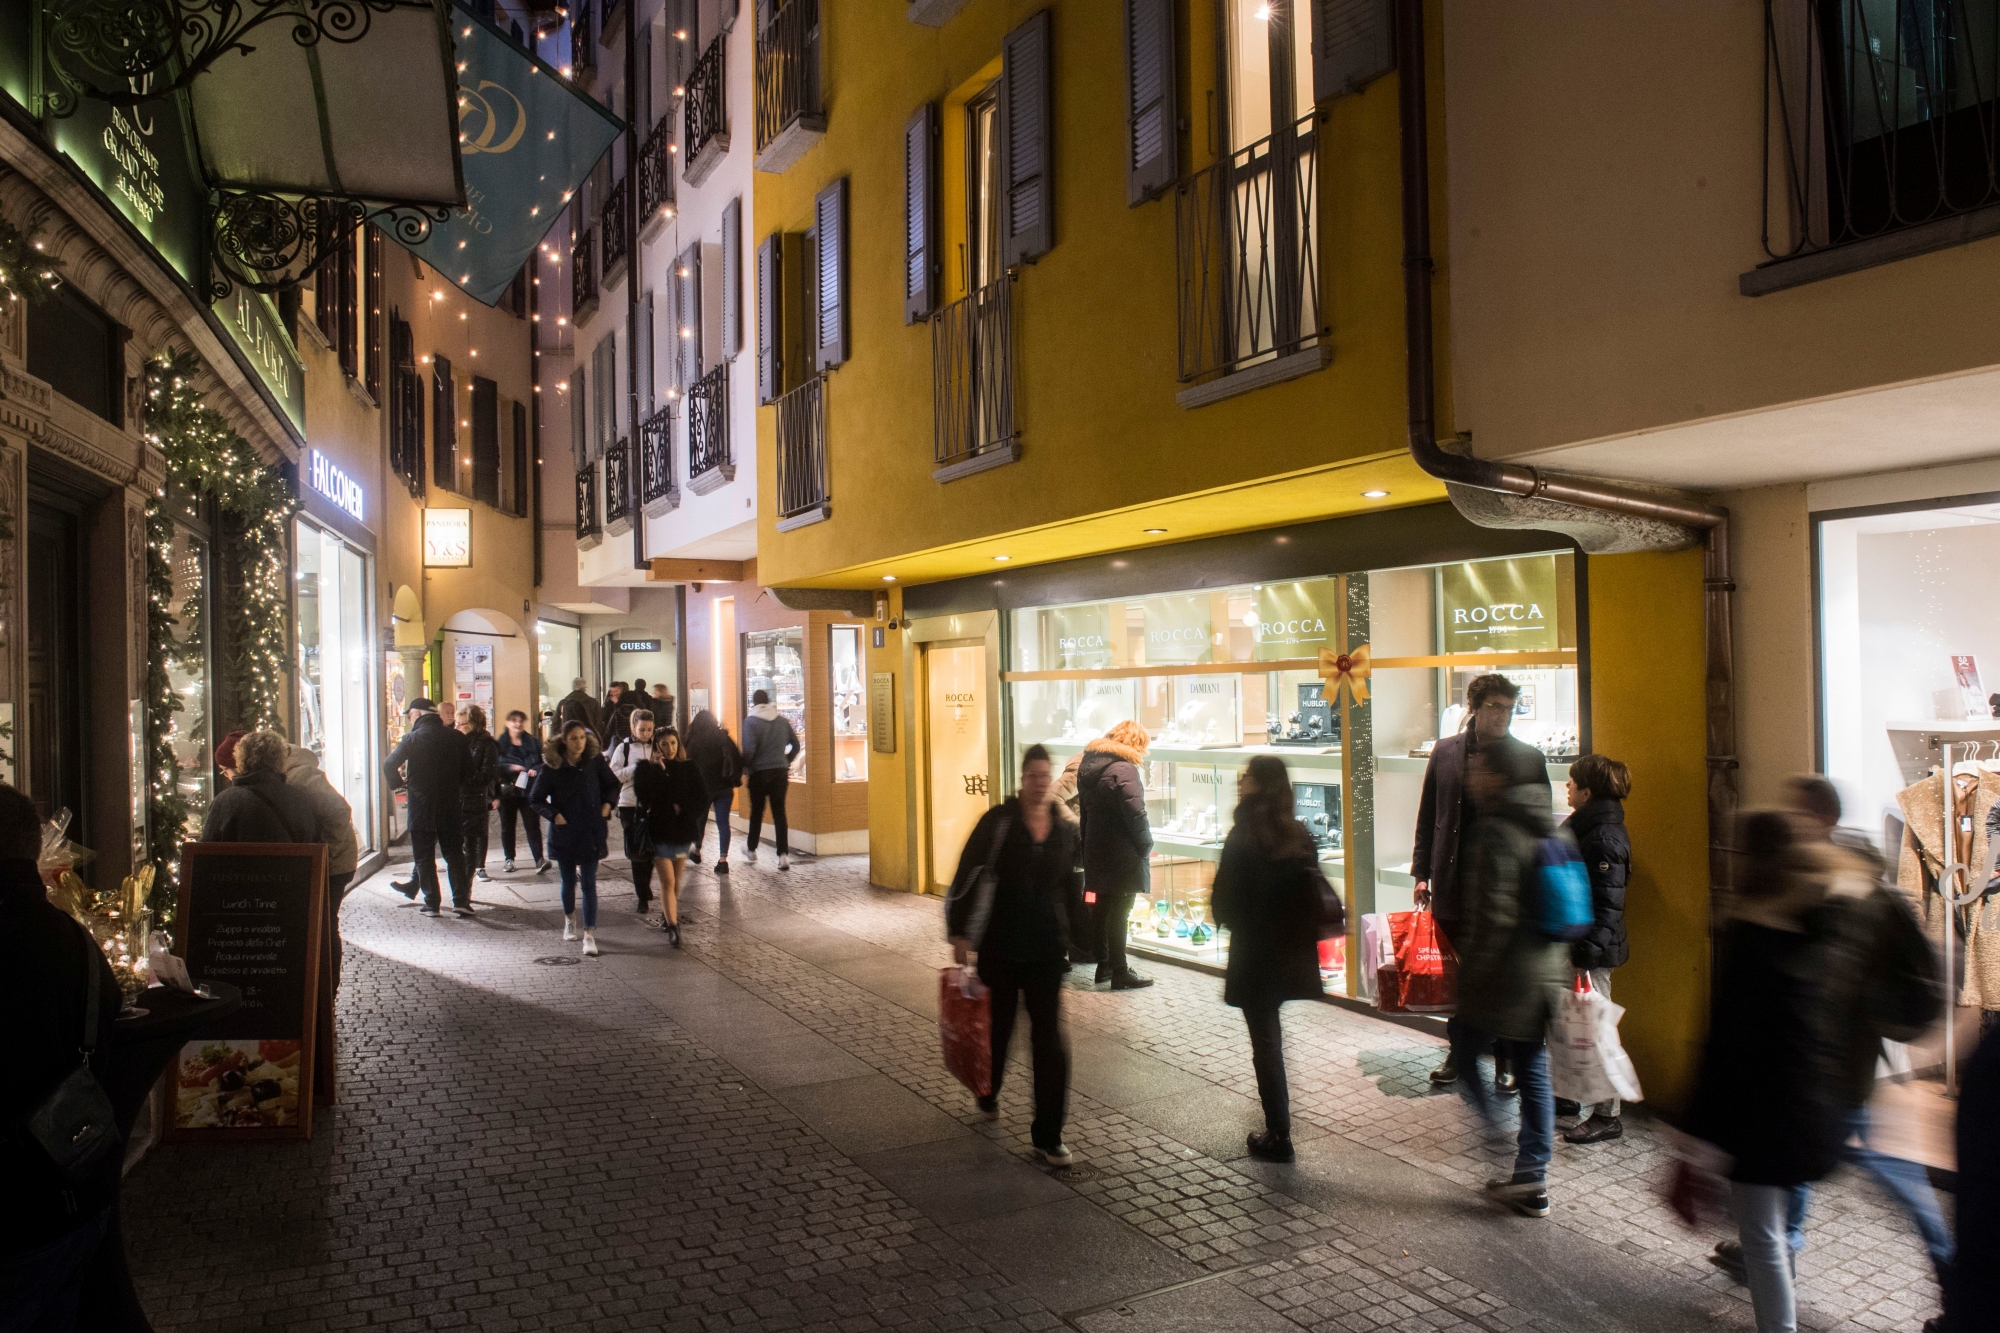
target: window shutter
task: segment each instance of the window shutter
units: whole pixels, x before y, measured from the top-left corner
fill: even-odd
[[[774,233],[763,240],[757,248],[757,361],[758,401],[763,404],[774,403],[781,394],[782,368],[780,361],[782,308],[780,299],[781,263],[781,244],[779,235]]]
[[[674,335],[678,368],[678,382],[684,394],[700,380],[703,372],[703,342],[701,282],[701,245],[697,241],[682,252],[675,263],[676,302]]]
[[[936,177],[933,147],[937,137],[938,114],[935,104],[926,103],[917,110],[904,129],[905,183],[905,325],[928,318],[936,307],[937,226]]]
[[[1002,264],[1009,267],[1038,258],[1053,247],[1053,174],[1051,128],[1051,24],[1049,10],[1039,11],[1007,35],[1002,48],[1003,66],[997,107],[1001,141],[1001,178],[1005,196],[1001,210]]]
[[[1312,51],[1315,100],[1319,101],[1361,91],[1366,85],[1395,68],[1392,0],[1312,0]]]
[[[814,369],[823,370],[840,366],[848,357],[848,313],[846,307],[846,235],[848,180],[844,176],[819,192],[815,200],[815,229],[819,240],[814,258]]]
[[[457,420],[455,401],[455,387],[448,358],[434,354],[432,392],[433,482],[440,487],[455,491],[462,488],[456,473]]]
[[[1173,0],[1125,0],[1125,22],[1128,128],[1127,133],[1128,204],[1134,205],[1158,196],[1172,185],[1177,175],[1178,128],[1175,97],[1176,77],[1174,11]]]
[[[618,392],[616,333],[613,329],[598,345],[604,359],[598,375],[602,407],[600,417],[601,421],[599,457],[619,438],[620,422]]]
[[[515,401],[511,406],[512,437],[511,464],[512,489],[510,511],[518,516],[527,516],[529,491],[529,454],[530,436],[529,413],[525,404]]]
[[[476,376],[472,379],[471,408],[471,446],[472,450],[471,491],[473,498],[496,508],[500,508],[500,476],[501,472],[499,400],[496,381]]]
[[[582,366],[575,366],[570,389],[572,449],[576,469],[580,471],[589,463],[589,453],[587,431],[588,426],[586,401],[587,377]]]
[[[743,345],[742,318],[742,294],[743,280],[741,256],[742,228],[742,203],[740,195],[724,207],[722,221],[721,359],[728,360],[741,351]]]
[[[655,407],[655,376],[654,353],[655,335],[654,312],[654,293],[649,290],[643,294],[639,307],[635,346],[640,382],[636,391],[642,399],[646,416],[650,417]]]

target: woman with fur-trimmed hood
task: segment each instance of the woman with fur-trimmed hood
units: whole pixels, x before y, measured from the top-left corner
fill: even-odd
[[[565,723],[558,737],[544,746],[545,767],[538,774],[528,800],[531,812],[552,822],[547,850],[560,869],[565,941],[577,938],[576,893],[580,882],[582,893],[582,937],[586,956],[600,953],[593,934],[597,912],[596,877],[598,863],[605,854],[608,820],[622,786],[602,756],[598,740],[587,725],[575,720]]]
[[[1088,743],[1076,774],[1081,821],[1085,891],[1093,896],[1092,913],[1098,936],[1096,983],[1110,982],[1114,990],[1142,988],[1153,982],[1129,969],[1125,950],[1127,921],[1135,898],[1149,888],[1149,860],[1153,845],[1140,770],[1151,738],[1139,722],[1128,720],[1117,723],[1104,735]]]

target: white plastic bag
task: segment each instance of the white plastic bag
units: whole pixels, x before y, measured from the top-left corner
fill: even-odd
[[[1393,966],[1395,960],[1386,913],[1372,913],[1362,915],[1362,934],[1361,965],[1358,970],[1362,998],[1372,1002],[1378,997],[1378,970],[1385,965]]]
[[[1643,1095],[1632,1063],[1619,1041],[1617,1029],[1624,1010],[1592,987],[1587,975],[1579,975],[1573,988],[1563,992],[1550,1027],[1548,1042],[1554,1097],[1590,1105],[1611,1100],[1640,1101]]]

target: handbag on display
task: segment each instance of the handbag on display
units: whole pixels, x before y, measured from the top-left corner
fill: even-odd
[[[1458,961],[1452,947],[1440,929],[1432,912],[1420,910],[1388,914],[1388,923],[1395,965],[1378,970],[1378,1007],[1385,1012],[1429,1014],[1455,1013]]]

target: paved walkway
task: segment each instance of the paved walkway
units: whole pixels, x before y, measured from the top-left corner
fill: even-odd
[[[959,1329],[1155,1333],[1183,1330],[1748,1330],[1748,1299],[1701,1259],[1718,1235],[1684,1231],[1657,1202],[1665,1141],[1636,1120],[1622,1142],[1581,1149],[1558,1144],[1546,1221],[1494,1212],[1475,1191],[1510,1150],[1486,1143],[1456,1097],[1432,1094],[1423,1076],[1440,1052],[1428,1035],[1328,1005],[1291,1004],[1285,1012],[1300,1160],[1291,1168],[1248,1161],[1242,1136],[1260,1123],[1243,1027],[1213,977],[1160,964],[1154,989],[1116,994],[1075,987],[1065,997],[1074,1069],[1068,1140],[1086,1165],[1053,1173],[1031,1161],[1026,1068],[1010,1068],[998,1122],[984,1121],[938,1061],[934,970],[944,959],[937,901],[870,889],[862,858],[806,859],[784,876],[765,867],[691,878],[682,951],[638,923],[628,879],[608,865],[598,960],[560,942],[554,878],[519,874],[479,886],[477,920],[423,919],[377,875],[343,909],[347,973],[340,1002],[341,1104],[309,1143],[158,1148],[126,1183],[129,1248],[142,1295],[160,1330],[786,1330]],[[1936,1305],[1917,1237],[1874,1186],[1845,1174],[1821,1192],[1801,1273],[1806,1326],[1916,1332]]]

